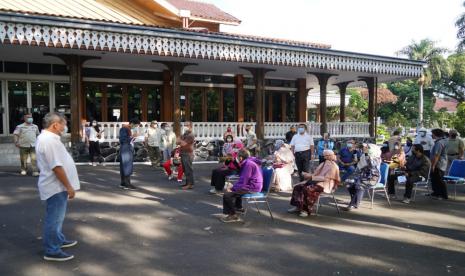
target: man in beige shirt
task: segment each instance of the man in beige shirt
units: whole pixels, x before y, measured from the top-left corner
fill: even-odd
[[[33,176],[38,176],[39,174],[37,170],[36,161],[35,145],[36,143],[37,137],[40,133],[37,125],[33,124],[33,119],[31,114],[24,114],[24,122],[16,127],[13,133],[14,135],[14,141],[15,145],[20,151],[21,171],[21,175],[27,175],[27,161],[28,157],[30,157]]]

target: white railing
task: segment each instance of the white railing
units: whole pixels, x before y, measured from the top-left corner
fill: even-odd
[[[364,122],[329,122],[327,126],[328,130],[332,138],[343,137],[354,137],[361,138],[370,137],[369,133],[369,129],[370,123]]]
[[[244,139],[246,134],[245,129],[246,125],[251,125],[255,132],[255,122],[193,122],[193,131],[197,140],[210,140],[221,139],[229,126],[239,139]],[[328,122],[328,131],[333,138],[350,137],[369,137],[369,123],[361,122]],[[265,122],[264,127],[264,139],[284,139],[291,126],[298,126],[299,122]],[[127,124],[129,122],[101,122],[98,124],[104,128],[103,136],[102,140],[111,142],[119,140],[119,131],[123,124]],[[320,137],[320,129],[321,123],[309,122],[307,124],[309,135],[316,137]],[[137,129],[138,133],[143,135],[149,126],[150,122],[142,122]],[[163,123],[164,122],[159,122],[159,126]],[[166,123],[172,124],[170,121]]]
[[[285,138],[285,134],[290,130],[290,127],[295,126],[297,129],[297,126],[301,123],[297,122],[265,122],[264,125],[264,138],[267,139],[283,139]],[[310,135],[315,136],[320,136],[320,123],[308,122],[310,123],[303,123],[308,125],[307,126]]]

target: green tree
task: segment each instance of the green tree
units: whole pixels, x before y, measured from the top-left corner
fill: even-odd
[[[403,127],[408,126],[408,122],[407,118],[401,113],[399,112],[395,112],[387,119],[386,124],[387,126],[393,128],[399,127]]]
[[[465,12],[460,15],[455,24],[458,29],[457,36],[457,37],[460,41],[458,45],[458,50],[461,51],[465,49]],[[465,8],[465,1],[463,4]]]
[[[413,80],[407,80],[405,81],[391,83],[387,85],[388,89],[392,91],[398,98],[397,103],[387,103],[381,106],[378,111],[378,115],[386,122],[395,112],[402,114],[407,121],[404,126],[410,127],[415,125],[418,118],[419,84]],[[433,121],[434,110],[433,112],[434,101],[432,90],[425,90],[424,111],[424,121],[427,126]]]
[[[444,70],[444,74],[442,75],[440,79],[434,80],[432,84],[432,88],[435,93],[442,94],[457,100],[459,102],[465,101],[465,52],[450,55],[447,59],[448,63],[448,70]]]
[[[465,136],[465,102],[462,103],[457,106],[457,111],[455,115],[452,119],[452,124],[455,129],[460,133],[462,137]]]
[[[368,102],[361,95],[359,91],[355,89],[350,88],[348,89],[347,90],[347,94],[351,96],[350,97],[349,103],[346,109],[346,115],[348,120],[350,120],[360,122],[367,122],[368,120],[367,112],[368,106]]]

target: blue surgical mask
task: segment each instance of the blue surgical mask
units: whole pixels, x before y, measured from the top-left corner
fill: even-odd
[[[65,126],[63,132],[60,134],[63,135],[65,134],[68,133],[68,128],[69,127]]]
[[[303,133],[305,132],[305,129],[303,128],[298,128],[298,132],[302,134]]]
[[[353,145],[354,144],[348,143],[347,146],[349,148],[351,148]]]
[[[30,124],[34,123],[33,122],[33,118],[27,118],[26,122]]]

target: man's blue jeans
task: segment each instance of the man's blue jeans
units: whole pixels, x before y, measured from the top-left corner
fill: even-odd
[[[348,177],[353,174],[355,170],[355,166],[344,166],[340,164],[340,168],[345,170],[345,172],[341,177],[341,181],[344,182]]]
[[[62,244],[66,241],[65,237],[62,233],[62,227],[66,212],[67,206],[68,195],[66,191],[55,194],[46,200],[46,213],[44,223],[43,236],[43,240],[45,252],[46,255],[54,255],[60,253]]]

